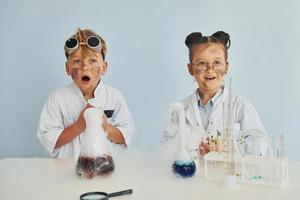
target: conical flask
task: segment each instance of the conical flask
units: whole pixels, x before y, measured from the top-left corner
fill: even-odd
[[[176,102],[171,105],[172,113],[172,115],[176,115],[177,120],[179,129],[179,149],[177,155],[173,164],[172,167],[173,172],[183,177],[191,177],[195,175],[196,170],[196,166],[194,162],[189,155],[186,150],[186,139],[185,141],[186,129],[184,109],[182,103]]]
[[[106,175],[114,170],[114,163],[110,152],[108,146],[108,141],[107,136],[102,127],[103,116],[104,112],[101,108],[90,107],[92,108],[87,108],[84,112],[84,116],[86,124],[86,129],[84,135],[83,141],[81,145],[81,149],[79,157],[77,162],[76,171],[81,178],[88,179],[92,178],[97,175]]]

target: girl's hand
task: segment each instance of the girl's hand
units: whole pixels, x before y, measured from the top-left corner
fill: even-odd
[[[210,144],[208,143],[204,143],[203,140],[200,144],[199,148],[200,152],[200,155],[203,156],[208,153],[210,152]]]

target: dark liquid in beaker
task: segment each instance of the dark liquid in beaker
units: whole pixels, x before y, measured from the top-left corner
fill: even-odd
[[[109,155],[102,155],[104,156],[93,157],[81,156],[78,158],[76,170],[77,174],[83,178],[89,179],[92,178],[97,175],[105,175],[111,173],[113,170],[114,172],[114,163],[112,157]]]
[[[172,166],[172,171],[176,174],[178,174],[182,176],[183,177],[191,177],[195,175],[196,170],[196,166],[194,162],[195,161],[190,161],[182,164],[181,162],[180,164],[175,161]]]

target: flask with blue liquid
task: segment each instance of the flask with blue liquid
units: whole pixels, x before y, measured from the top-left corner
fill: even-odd
[[[175,111],[178,124],[179,130],[178,128],[179,134],[179,150],[177,154],[174,162],[172,166],[172,169],[174,173],[180,176],[185,178],[194,176],[196,171],[196,167],[195,163],[191,158],[188,153],[186,149],[186,142],[185,137],[187,129],[185,121],[184,107],[182,103],[176,102],[171,105],[173,111],[174,113]]]

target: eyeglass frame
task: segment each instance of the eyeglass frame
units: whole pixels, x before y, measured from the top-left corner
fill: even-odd
[[[225,74],[227,72],[226,70],[226,66],[227,62],[223,63],[223,62],[218,61],[214,61],[214,63],[211,64],[211,63],[200,60],[201,61],[197,61],[193,63],[190,64],[196,69],[197,67],[199,71],[201,73],[202,73],[206,71],[208,68],[209,70],[208,66],[210,66],[214,71],[219,72],[220,72],[221,69],[218,67],[216,67],[216,63],[217,64],[216,62],[221,62],[220,63],[221,66],[222,64],[222,68],[225,67],[225,68],[223,72],[222,70],[223,73],[225,70]],[[205,66],[201,66],[201,68],[196,66],[196,64],[200,64],[203,63],[205,64]]]

